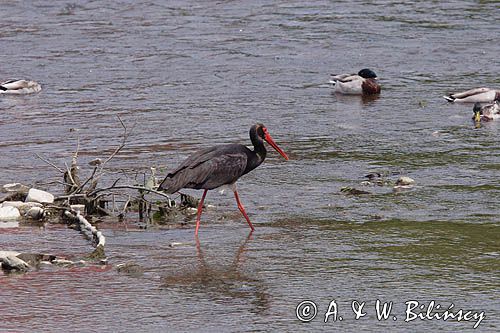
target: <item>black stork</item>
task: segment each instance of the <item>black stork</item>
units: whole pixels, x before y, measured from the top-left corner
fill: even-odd
[[[266,157],[267,150],[264,145],[264,140],[268,143],[288,161],[288,156],[278,146],[274,141],[263,124],[257,123],[251,127],[249,132],[251,141],[254,147],[254,151],[241,144],[229,144],[216,146],[204,149],[194,153],[190,156],[176,169],[168,174],[159,186],[159,190],[171,194],[176,192],[183,188],[204,189],[202,197],[199,203],[197,213],[195,235],[197,235],[200,224],[200,221],[204,200],[208,191],[225,185],[229,185],[233,191],[239,209],[248,223],[253,232],[254,228],[239,198],[235,183],[241,176],[246,174],[260,165]]]

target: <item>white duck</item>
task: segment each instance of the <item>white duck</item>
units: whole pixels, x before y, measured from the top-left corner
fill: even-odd
[[[489,103],[495,101],[496,99],[500,100],[500,90],[497,90],[489,88],[475,88],[462,92],[454,93],[447,96],[443,96],[447,101],[457,103],[474,103],[478,102],[483,103]]]
[[[359,71],[358,74],[349,74],[331,75],[330,83],[334,85],[334,91],[337,93],[355,95],[370,95],[379,94],[381,90],[380,86],[377,82],[377,76],[374,71],[366,68]]]
[[[41,85],[35,81],[27,80],[9,80],[4,82],[0,83],[0,94],[27,94],[39,92],[41,89]]]

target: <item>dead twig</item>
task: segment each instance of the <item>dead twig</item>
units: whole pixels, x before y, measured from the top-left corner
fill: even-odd
[[[105,188],[98,189],[89,194],[89,196],[93,196],[98,193],[115,189],[133,189],[150,193],[156,194],[156,195],[164,197],[170,200],[170,196],[162,192],[161,192],[151,189],[146,188],[141,186],[126,185],[122,185],[116,186],[112,186]]]
[[[37,153],[35,153],[36,157],[43,161],[44,162],[48,164],[57,170],[61,173],[64,173],[65,171],[57,166],[53,163],[49,161]]]
[[[113,159],[116,154],[118,154],[125,145],[128,138],[130,134],[138,122],[136,121],[129,130],[127,128],[122,120],[119,115],[116,115],[123,129],[123,135],[122,142],[113,152],[109,157],[100,164],[101,169],[103,168],[106,163]]]

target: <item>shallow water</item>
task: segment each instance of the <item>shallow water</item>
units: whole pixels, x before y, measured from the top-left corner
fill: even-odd
[[[200,147],[229,142],[249,143],[247,131],[256,120],[263,123],[291,159],[287,163],[273,151],[264,164],[238,182],[241,198],[257,229],[250,237],[230,195],[209,194],[207,200],[218,207],[203,214],[199,245],[193,237],[193,220],[185,227],[137,229],[135,221],[100,225],[107,238],[108,266],[34,271],[22,276],[0,276],[1,331],[292,331],[340,330],[345,331],[470,331],[474,323],[437,320],[404,322],[405,301],[438,302],[445,308],[452,302],[456,308],[486,312],[479,331],[499,331],[500,322],[500,246],[499,123],[489,123],[476,130],[471,121],[472,105],[447,105],[442,94],[478,86],[499,87],[498,64],[499,5],[496,1],[410,2],[325,1],[295,2],[223,1],[209,4],[181,1],[117,2],[109,5],[91,1],[74,3],[57,1],[33,4],[14,2],[2,5],[0,39],[2,44],[0,78],[28,77],[41,81],[43,92],[28,96],[0,96],[0,180],[7,182],[38,183],[53,190],[61,188],[50,182],[62,179],[55,169],[33,156],[37,152],[61,166],[70,159],[80,136],[80,165],[96,157],[106,157],[120,144],[122,131],[116,114],[130,127],[137,122],[124,150],[109,163],[112,170],[158,168],[162,174]],[[46,252],[77,258],[87,255],[89,243],[76,232],[54,224],[43,228],[22,225],[16,228],[0,228],[0,248],[7,250]],[[329,74],[359,70],[364,67],[374,68],[384,88],[379,99],[336,96],[328,85]],[[394,193],[391,186],[367,187],[360,184],[368,172],[383,172],[391,182],[404,174],[417,180],[414,189]],[[295,316],[295,305],[308,298],[318,304],[318,318],[303,324]],[[377,321],[373,307],[376,300],[393,301],[397,320]],[[113,265],[131,260],[144,266],[143,275],[133,276],[117,272]],[[337,300],[343,321],[324,323],[322,318],[331,300]],[[355,321],[350,306],[352,300],[366,301],[367,316]],[[373,195],[347,196],[339,191],[346,186],[371,191]],[[171,248],[172,241],[186,244]]]

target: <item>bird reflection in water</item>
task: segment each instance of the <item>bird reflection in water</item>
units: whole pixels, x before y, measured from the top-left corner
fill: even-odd
[[[380,98],[380,94],[368,95],[345,95],[332,93],[336,98],[338,102],[344,102],[350,104],[354,103],[358,103],[361,105],[369,105],[373,103],[379,99]]]
[[[162,276],[162,288],[171,288],[182,287],[183,292],[192,293],[203,293],[211,300],[216,300],[219,302],[228,302],[248,300],[252,303],[246,307],[246,311],[258,313],[262,313],[270,308],[270,297],[263,282],[255,277],[248,268],[245,270],[245,256],[248,244],[252,241],[252,230],[238,248],[230,265],[223,265],[221,262],[221,253],[217,252],[214,257],[210,256],[206,257],[203,250],[198,237],[195,237],[196,243],[196,264],[184,268],[180,271],[174,272],[170,275]],[[217,260],[213,265],[209,264],[212,258]]]

